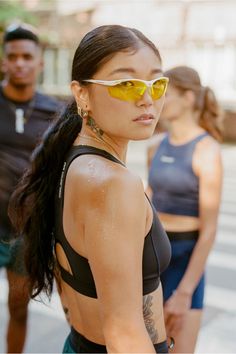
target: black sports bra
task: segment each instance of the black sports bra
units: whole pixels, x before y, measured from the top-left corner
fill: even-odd
[[[56,196],[56,203],[55,207],[56,211],[55,218],[55,244],[59,243],[63,249],[70,265],[72,274],[67,271],[59,264],[62,279],[75,290],[80,293],[89,297],[97,298],[96,288],[93,276],[88,260],[76,252],[71,246],[67,240],[64,233],[62,224],[63,216],[64,190],[65,180],[68,169],[74,159],[81,155],[88,154],[98,155],[108,159],[116,163],[121,163],[120,161],[106,151],[94,147],[81,145],[72,147],[64,164],[57,195]],[[161,272],[166,269],[169,263],[171,253],[169,240],[158,218],[157,218],[155,210],[151,203],[153,211],[153,222],[150,230],[145,238],[143,253],[143,295],[153,292],[159,285]]]

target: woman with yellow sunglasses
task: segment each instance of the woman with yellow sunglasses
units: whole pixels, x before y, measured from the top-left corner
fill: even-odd
[[[138,30],[115,25],[98,27],[85,35],[76,51],[73,62],[71,87],[74,101],[46,134],[44,140],[34,153],[31,169],[27,172],[14,196],[11,209],[12,219],[19,230],[25,234],[27,247],[26,261],[32,288],[31,298],[43,291],[51,295],[55,270],[59,270],[58,283],[63,304],[67,307],[71,330],[64,347],[63,353],[168,353],[168,347],[163,314],[163,301],[160,275],[167,266],[170,259],[170,244],[152,205],[145,195],[142,181],[126,168],[126,154],[129,141],[148,139],[153,133],[163,105],[168,79],[163,76],[160,55],[156,47]]]

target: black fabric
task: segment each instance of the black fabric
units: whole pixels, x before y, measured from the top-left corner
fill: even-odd
[[[36,43],[37,44],[39,44],[39,40],[38,35],[34,32],[34,28],[31,29],[30,26],[26,27],[27,25],[26,26],[18,24],[20,25],[12,29],[10,28],[6,29],[5,33],[3,35],[3,43],[5,44],[11,41],[18,40],[30,40]]]
[[[187,143],[179,145],[175,145],[171,144],[169,134],[164,137],[154,155],[151,164],[149,174],[149,184],[152,190],[152,201],[158,212],[160,212],[175,215],[183,215],[197,217],[199,216],[199,178],[195,173],[192,166],[193,160],[193,155],[197,145],[200,141],[209,135],[206,131]]]
[[[79,333],[72,327],[71,330],[69,337],[70,346],[74,351],[74,353],[107,353],[107,350],[105,345],[101,345],[93,342],[89,340],[83,336]],[[168,353],[168,348],[167,341],[165,341],[160,343],[154,344],[154,346],[156,353]]]
[[[190,231],[176,232],[166,231],[167,234],[170,241],[174,241],[189,240],[197,240],[199,236],[199,230],[193,230],[195,231]]]
[[[63,217],[64,189],[65,180],[68,169],[73,160],[80,155],[89,154],[98,155],[120,164],[122,163],[106,151],[89,146],[74,146],[71,150],[66,161],[65,161],[61,177],[59,189],[56,199],[56,214],[55,237],[55,242],[61,245],[66,255],[72,271],[72,275],[60,266],[61,270],[61,275],[64,281],[77,291],[82,294],[93,298],[97,298],[96,288],[92,273],[87,259],[77,253],[71,246],[67,240],[63,231],[63,227],[62,223]],[[150,230],[145,238],[143,254],[143,296],[153,291],[158,287],[160,280],[160,273],[168,266],[170,259],[170,244],[166,234],[156,215],[154,208],[150,202],[153,210],[153,222]]]
[[[4,96],[1,86],[0,87],[0,239],[8,240],[12,232],[10,221],[7,214],[7,211],[9,199],[19,179],[29,164],[31,153],[43,134],[50,124],[55,113],[62,108],[58,101],[45,95],[41,94],[37,92],[31,101],[21,102],[11,101]],[[24,112],[27,120],[24,126],[24,133],[17,133],[15,129],[15,108],[21,108]]]

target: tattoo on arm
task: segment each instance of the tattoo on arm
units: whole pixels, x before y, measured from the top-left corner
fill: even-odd
[[[155,322],[153,318],[153,313],[151,309],[152,304],[153,306],[152,299],[153,297],[150,295],[145,295],[143,298],[143,313],[145,325],[151,339],[153,344],[157,343],[158,339],[158,333],[156,328],[155,327]]]

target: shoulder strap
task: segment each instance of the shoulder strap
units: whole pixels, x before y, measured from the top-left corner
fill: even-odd
[[[96,288],[92,288],[88,285],[90,284],[85,283],[80,279],[79,283],[78,280],[75,276],[71,274],[66,270],[59,264],[60,271],[62,279],[75,290],[81,294],[85,295],[90,297],[97,298],[97,295]]]
[[[68,156],[66,160],[63,165],[63,169],[61,175],[60,183],[59,188],[59,198],[61,199],[62,196],[64,191],[64,181],[69,167],[73,160],[79,156],[84,155],[96,155],[101,156],[121,165],[125,167],[126,167],[122,162],[112,155],[106,151],[98,148],[87,145],[79,145],[77,146],[72,146],[68,154]]]
[[[204,138],[209,135],[207,132],[205,132],[201,134],[196,137],[186,145],[188,148],[189,153],[193,154],[193,153],[198,142],[199,142]]]
[[[106,151],[102,149],[97,148],[92,146],[86,145],[80,145],[76,146],[72,146],[71,150],[73,156],[75,153],[75,157],[82,155],[88,154],[92,155],[96,155],[101,156],[108,159],[112,161],[120,164],[124,166],[125,168],[125,165],[119,160],[111,154]]]
[[[196,143],[195,144],[200,141],[205,137],[209,135],[209,133],[207,132],[205,132],[199,135],[194,139],[193,138],[192,143]]]

